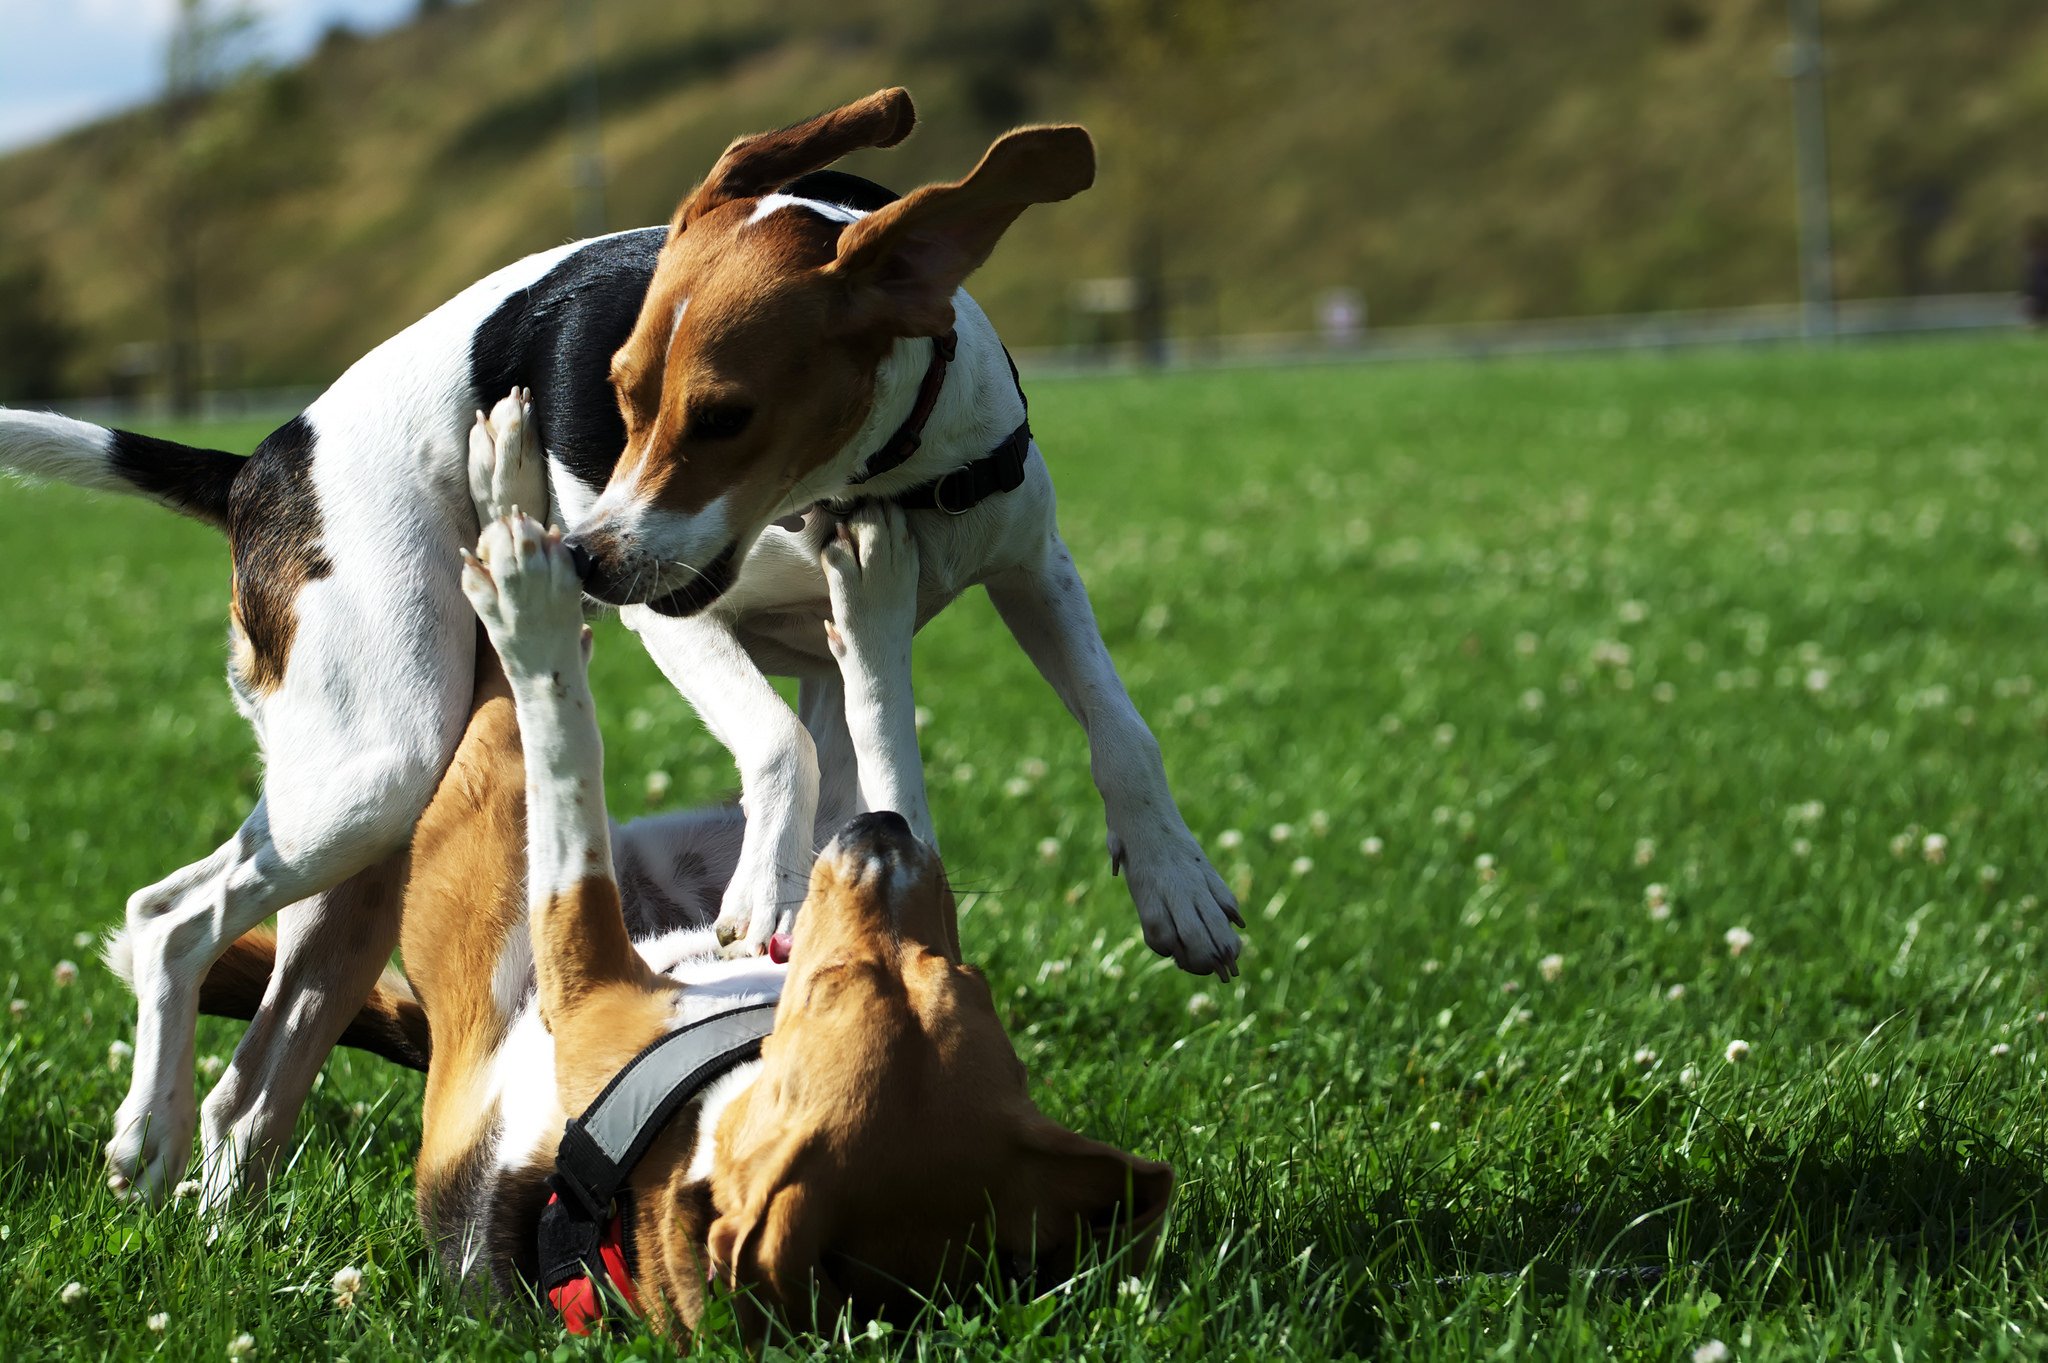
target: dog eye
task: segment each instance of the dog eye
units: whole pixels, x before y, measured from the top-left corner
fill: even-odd
[[[730,439],[742,433],[750,422],[754,414],[753,408],[742,404],[713,404],[691,409],[688,430],[690,435],[700,438],[713,440]]]

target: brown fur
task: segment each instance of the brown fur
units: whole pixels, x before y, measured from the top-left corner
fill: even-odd
[[[296,597],[306,584],[329,576],[332,568],[321,548],[322,520],[311,476],[313,440],[310,426],[297,419],[269,437],[235,478],[229,499],[227,528],[232,552],[234,583],[232,608],[233,664],[240,684],[256,692],[273,692],[283,681],[297,627]]]
[[[372,1053],[412,1070],[427,1071],[432,1044],[426,1014],[402,975],[388,968],[380,977],[368,1001],[342,1034],[338,1044]],[[258,928],[238,939],[209,970],[200,991],[200,1011],[209,1015],[248,1021],[254,1017],[269,982],[276,958],[276,936],[269,928]]]

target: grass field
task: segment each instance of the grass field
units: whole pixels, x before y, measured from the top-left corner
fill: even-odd
[[[1125,678],[1158,732],[1187,816],[1240,893],[1252,930],[1236,985],[1185,978],[1143,950],[1123,887],[1109,876],[1081,738],[977,596],[928,630],[917,663],[934,810],[965,905],[962,938],[990,973],[1043,1107],[1066,1122],[1177,1166],[1181,1193],[1161,1255],[1135,1290],[1105,1272],[1067,1296],[840,1345],[858,1356],[1553,1357],[1729,1358],[2048,1356],[2047,892],[2048,600],[2048,351],[2020,340],[1511,364],[1074,380],[1037,386],[1032,414],[1065,496],[1063,519]],[[208,850],[238,822],[258,781],[250,743],[221,682],[226,554],[213,535],[145,505],[0,486],[0,966],[16,1005],[0,1066],[0,1356],[217,1358],[245,1331],[265,1357],[554,1357],[601,1352],[525,1319],[484,1320],[435,1280],[410,1205],[419,1085],[373,1058],[330,1061],[275,1191],[209,1242],[187,1203],[138,1216],[104,1192],[97,1150],[121,1091],[131,1004],[91,950],[131,889]],[[595,665],[615,812],[634,813],[666,772],[669,804],[721,797],[732,767],[621,630],[604,628]],[[337,1309],[327,1284],[345,1264],[366,1275],[354,1309]],[[206,1023],[199,1053],[226,1055],[236,1028]],[[214,428],[204,438],[247,446],[258,431]]]

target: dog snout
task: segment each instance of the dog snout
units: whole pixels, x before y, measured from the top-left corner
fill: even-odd
[[[606,538],[577,532],[564,538],[563,544],[586,595],[611,605],[633,604],[626,591],[626,575],[618,568],[615,548]]]
[[[857,815],[844,826],[834,840],[840,854],[858,857],[886,856],[892,852],[899,855],[915,851],[920,844],[902,815],[894,811],[876,811]]]
[[[580,581],[587,583],[593,574],[596,560],[586,547],[572,537],[564,542],[573,569]]]

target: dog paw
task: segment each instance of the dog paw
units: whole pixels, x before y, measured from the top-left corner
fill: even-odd
[[[197,1123],[196,1104],[188,1082],[182,1092],[172,1091],[163,1105],[154,1107],[132,1090],[116,1112],[115,1133],[105,1147],[109,1187],[119,1198],[145,1205],[161,1204],[180,1180],[189,1162]]]
[[[1146,945],[1190,973],[1228,980],[1236,975],[1241,943],[1235,928],[1244,925],[1234,896],[1188,832],[1180,830],[1129,840],[1110,835],[1112,870],[1121,869],[1138,912]]]
[[[861,638],[908,637],[915,625],[919,568],[918,548],[904,511],[893,504],[870,502],[838,524],[820,549],[820,563],[826,580],[836,630],[827,632],[836,656],[842,656],[848,635],[857,643]]]
[[[587,658],[581,609],[581,585],[559,530],[545,528],[526,514],[515,512],[486,525],[475,554],[465,554],[461,586],[490,636],[510,677],[545,677],[583,666]]]
[[[519,387],[498,402],[489,414],[479,411],[470,433],[468,469],[470,492],[481,524],[487,525],[522,508],[539,517],[546,517],[548,493],[545,476],[545,460],[539,444],[530,391]]]
[[[792,877],[748,875],[742,867],[728,885],[714,928],[723,958],[743,958],[767,954],[772,936],[790,931],[806,887]]]

